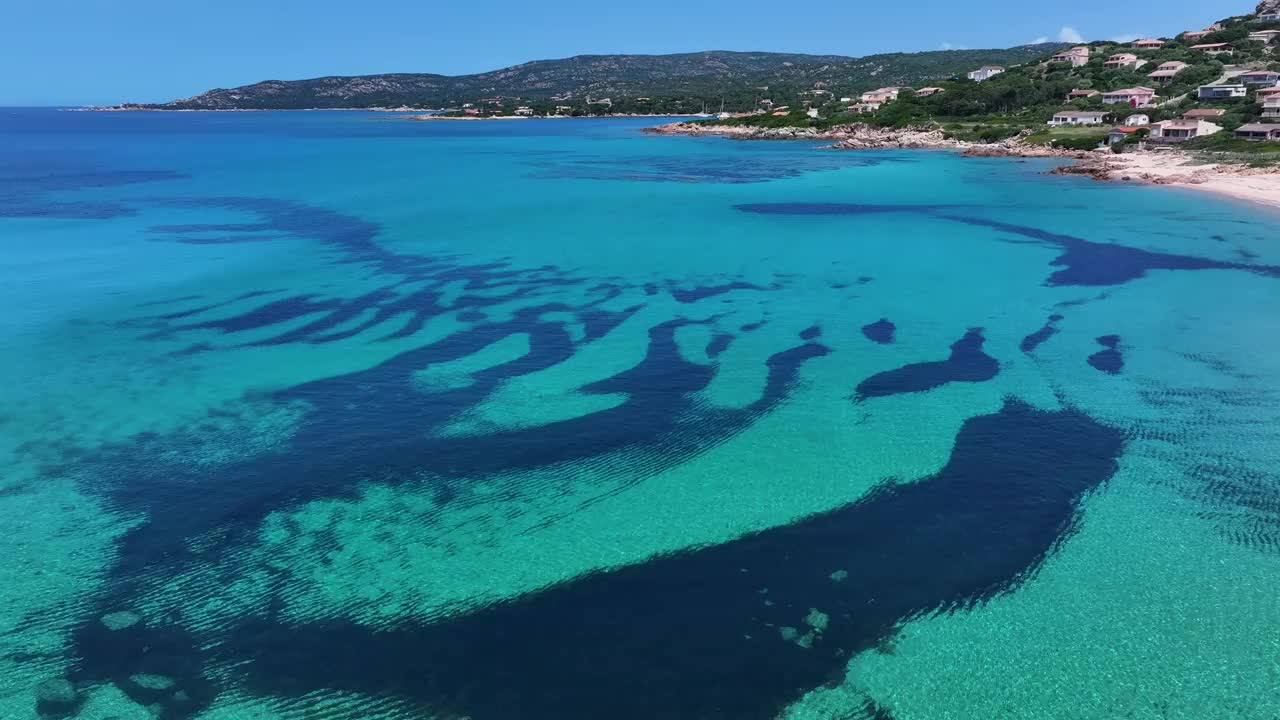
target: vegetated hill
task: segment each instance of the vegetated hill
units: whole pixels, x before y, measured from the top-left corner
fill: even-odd
[[[262,82],[232,89],[215,89],[191,98],[146,107],[165,109],[263,109],[393,107],[452,107],[486,98],[502,98],[503,103],[558,100],[564,104],[585,107],[587,98],[610,98],[615,102],[649,96],[656,112],[692,109],[702,102],[739,110],[754,108],[756,99],[773,96],[774,102],[789,102],[800,92],[819,86],[837,92],[856,92],[886,84],[908,85],[950,77],[987,63],[1012,65],[1038,59],[1062,46],[1054,43],[1003,49],[880,54],[860,58],[826,55],[715,51],[667,55],[588,55],[531,62],[490,72],[460,76],[407,73]]]

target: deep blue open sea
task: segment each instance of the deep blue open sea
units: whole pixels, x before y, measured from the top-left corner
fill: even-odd
[[[161,720],[1060,720],[1280,719],[1280,213],[1195,192],[1044,175],[1051,163],[905,151],[837,152],[802,143],[644,136],[651,119],[415,123],[393,113],[92,113],[0,108],[0,717]]]

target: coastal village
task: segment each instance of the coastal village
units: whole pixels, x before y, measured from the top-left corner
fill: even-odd
[[[959,150],[974,156],[1064,157],[1076,161],[1054,172],[1087,175],[1100,180],[1128,180],[1203,188],[1280,207],[1280,0],[1263,0],[1253,14],[1226,19],[1167,38],[1141,38],[1128,42],[1104,41],[1076,44],[1039,61],[1016,66],[985,65],[968,70],[965,75],[919,88],[885,86],[827,102],[812,102],[796,111],[758,111],[731,118],[670,124],[653,130],[665,134],[713,134],[739,138],[832,140],[837,149],[917,148]]]

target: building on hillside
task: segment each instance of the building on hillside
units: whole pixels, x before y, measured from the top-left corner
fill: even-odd
[[[818,108],[814,108],[810,107],[806,112],[807,117],[814,119],[819,119],[819,112]]]
[[[1099,111],[1057,111],[1047,124],[1051,126],[1084,125],[1100,125],[1108,113]]]
[[[1187,111],[1182,116],[1183,119],[1188,119],[1192,120],[1199,119],[1208,119],[1220,117],[1224,115],[1227,110],[1219,108],[1201,108]]]
[[[1102,93],[1095,89],[1075,89],[1068,93],[1067,98],[1068,101],[1083,99],[1100,95]]]
[[[564,115],[572,112],[573,108],[572,106],[562,105],[555,105],[555,115]]]
[[[1243,125],[1236,129],[1234,134],[1236,138],[1253,141],[1261,141],[1280,140],[1280,124],[1255,123]]]
[[[1274,42],[1280,35],[1280,30],[1268,29],[1249,33],[1248,38],[1251,40],[1259,41],[1268,44]]]
[[[1204,120],[1168,120],[1151,124],[1151,139],[1166,142],[1179,142],[1214,134],[1221,131],[1222,127]]]
[[[1197,42],[1213,32],[1214,31],[1207,30],[1191,31],[1182,32],[1182,39],[1187,42]]]
[[[534,111],[531,107],[525,106],[520,106],[515,109],[514,114],[521,116],[532,116]]]
[[[1228,55],[1233,53],[1231,45],[1227,43],[1211,43],[1205,44],[1193,45],[1189,48],[1193,51],[1202,52],[1209,56]]]
[[[1280,21],[1280,10],[1274,10],[1258,14],[1256,18],[1256,22],[1276,22]]]
[[[1203,100],[1221,100],[1246,97],[1247,93],[1247,89],[1245,85],[1241,84],[1225,84],[1221,85],[1210,85],[1200,86],[1198,90],[1198,99]]]
[[[1078,46],[1056,54],[1051,57],[1051,62],[1065,62],[1069,63],[1074,67],[1079,67],[1087,64],[1090,57],[1090,48],[1083,46]]]
[[[1150,124],[1150,119],[1148,115],[1144,114],[1133,114],[1125,118],[1124,123],[1125,126],[1134,127],[1146,126]]]
[[[1134,88],[1127,88],[1105,92],[1102,99],[1104,103],[1111,104],[1124,103],[1136,108],[1151,106],[1156,100],[1156,91],[1151,88],[1139,86]]]
[[[1280,72],[1265,70],[1244,72],[1235,78],[1236,80],[1246,85],[1259,85],[1273,87],[1280,83]]]
[[[1275,121],[1280,121],[1280,97],[1265,100],[1262,104],[1262,118]]]
[[[881,104],[898,99],[902,87],[886,87],[863,93],[860,98],[863,103],[879,103]]]
[[[848,108],[851,111],[859,113],[863,113],[874,112],[880,109],[882,105],[881,103],[864,103],[860,102],[853,105]]]
[[[1131,43],[1132,47],[1142,49],[1159,49],[1163,47],[1165,43],[1165,41],[1158,39],[1149,38],[1145,39],[1140,39]]]
[[[1280,97],[1280,84],[1279,86],[1268,88],[1261,88],[1256,91],[1255,94],[1256,99],[1260,102],[1271,98]]]
[[[938,93],[945,92],[944,88],[936,87],[927,87],[916,90],[914,94],[917,97],[928,97]]]
[[[1112,55],[1103,63],[1105,67],[1112,68],[1129,67],[1140,68],[1147,62],[1138,58],[1138,56],[1132,53],[1117,53]]]
[[[1160,64],[1153,72],[1148,74],[1148,77],[1157,82],[1166,84],[1172,81],[1177,74],[1189,67],[1189,64],[1181,61],[1168,61]]]
[[[1137,132],[1141,128],[1127,126],[1115,127],[1108,133],[1107,140],[1107,145],[1112,146],[1126,140]]]
[[[978,82],[982,82],[1005,72],[1005,68],[997,65],[985,65],[978,69],[967,73],[968,78]]]

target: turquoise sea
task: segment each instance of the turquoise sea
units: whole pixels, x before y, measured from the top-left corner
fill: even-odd
[[[1194,192],[1048,176],[1049,162],[965,158],[942,152],[836,152],[801,143],[644,136],[651,119],[414,123],[392,113],[87,113],[4,108],[0,125],[0,718],[629,720],[1272,719],[1280,717],[1280,261],[1275,212]]]

